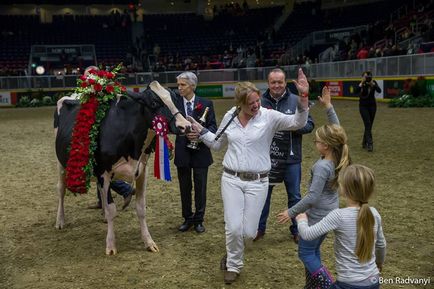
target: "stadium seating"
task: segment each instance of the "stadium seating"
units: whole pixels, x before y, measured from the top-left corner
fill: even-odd
[[[153,64],[150,68],[161,70],[208,69],[226,67],[243,67],[251,65],[276,65],[287,49],[295,44],[308,34],[314,31],[378,23],[379,20],[389,19],[389,14],[408,2],[404,0],[383,1],[334,9],[321,9],[319,2],[304,2],[295,4],[293,11],[282,24],[278,31],[272,30],[275,23],[282,14],[284,6],[278,6],[255,9],[245,9],[238,6],[215,10],[213,19],[208,19],[194,13],[164,14],[144,14],[143,19],[143,35],[134,35],[129,14],[114,14],[102,16],[80,15],[54,15],[51,23],[41,23],[38,15],[0,15],[1,38],[0,45],[0,64],[3,73],[8,70],[20,73],[29,65],[30,46],[37,44],[55,45],[82,44],[95,44],[98,62],[111,65],[122,61],[128,65],[134,63],[136,68],[145,69],[147,60],[152,59]],[[432,7],[430,11],[408,13],[394,22],[395,28],[405,27],[400,30],[404,34],[415,16],[421,22],[433,16]],[[310,56],[313,60],[325,47],[313,47]],[[385,37],[384,33],[373,38],[376,41]],[[303,64],[304,59],[292,60]],[[190,62],[196,65],[185,65]]]

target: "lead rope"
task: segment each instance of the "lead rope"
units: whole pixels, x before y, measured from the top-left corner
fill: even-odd
[[[215,138],[215,141],[217,141],[222,135],[228,127],[230,124],[234,119],[240,112],[240,107],[236,107],[238,108],[233,112],[231,119],[229,121],[222,130]]]

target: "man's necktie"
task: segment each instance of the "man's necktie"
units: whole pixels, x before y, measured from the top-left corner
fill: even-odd
[[[192,104],[191,102],[187,102],[187,115],[190,116],[191,116],[193,111],[192,108]]]

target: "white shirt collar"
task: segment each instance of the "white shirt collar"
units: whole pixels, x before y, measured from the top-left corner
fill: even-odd
[[[184,106],[188,105],[187,104],[187,102],[191,102],[193,106],[195,99],[195,93],[192,98],[189,100],[188,100],[184,97],[183,96]]]

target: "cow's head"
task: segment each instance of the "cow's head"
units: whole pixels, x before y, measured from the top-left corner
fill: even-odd
[[[157,82],[152,82],[147,88],[146,90],[141,93],[137,93],[128,91],[128,95],[133,99],[139,103],[143,104],[152,113],[152,117],[159,114],[165,116],[168,121],[171,133],[178,134],[184,133],[187,127],[189,127],[192,125],[179,113],[175,113],[178,111],[173,103],[175,95],[173,91],[165,89]]]

